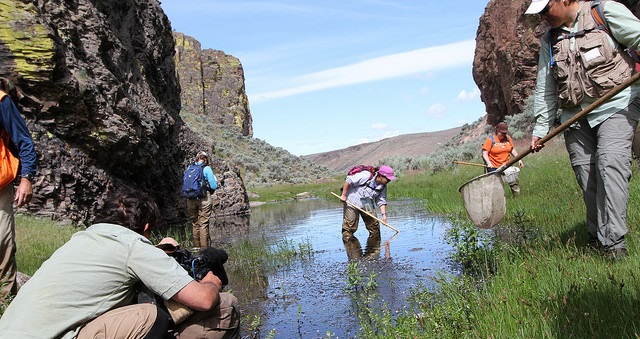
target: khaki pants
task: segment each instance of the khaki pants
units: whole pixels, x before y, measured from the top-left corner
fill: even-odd
[[[224,292],[220,294],[220,301],[219,306],[209,311],[203,312],[197,312],[178,325],[175,332],[175,337],[179,339],[228,339],[239,338],[240,330],[240,313],[238,310],[238,300],[234,295]]]
[[[138,304],[117,308],[103,314],[85,325],[78,334],[77,339],[144,339],[153,326],[157,317],[157,305],[150,304]]]
[[[156,322],[158,314],[157,306],[152,304],[135,304],[112,310],[98,317],[85,325],[78,334],[77,339],[145,339]],[[209,311],[195,313],[177,326],[170,334],[166,331],[167,336],[184,339],[217,339],[238,338],[240,329],[240,315],[237,308],[238,302],[236,297],[228,293],[220,293],[220,301],[218,306]]]
[[[209,227],[210,220],[213,208],[212,197],[211,193],[207,192],[201,199],[187,199],[187,207],[190,220],[191,218],[194,247],[208,247],[210,242]]]
[[[15,225],[13,213],[13,186],[10,184],[0,190],[0,288],[0,302],[6,302],[9,295],[15,295],[17,291],[16,277],[17,275],[17,266],[15,256],[16,249],[15,236]]]

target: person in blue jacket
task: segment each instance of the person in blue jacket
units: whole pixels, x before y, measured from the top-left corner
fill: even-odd
[[[217,180],[212,169],[209,165],[209,158],[206,152],[202,151],[197,153],[194,163],[201,165],[206,184],[205,194],[201,198],[187,199],[187,209],[192,223],[193,245],[195,248],[208,247],[210,242],[209,227],[210,220],[213,209],[213,193],[218,186]]]
[[[8,79],[0,77],[0,133],[3,137],[3,141],[0,146],[11,152],[19,161],[19,169],[17,174],[19,175],[18,185],[14,192],[13,180],[0,188],[0,301],[6,303],[10,295],[15,295],[17,291],[16,278],[17,274],[15,232],[15,225],[13,211],[13,206],[22,207],[30,202],[33,192],[33,183],[36,172],[36,154],[33,140],[24,121],[13,100],[17,98],[17,91],[15,85]]]

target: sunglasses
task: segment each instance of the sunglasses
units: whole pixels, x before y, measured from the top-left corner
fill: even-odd
[[[554,1],[555,0],[550,0],[544,8],[537,14],[542,15],[543,15],[547,14],[550,10],[551,6]]]

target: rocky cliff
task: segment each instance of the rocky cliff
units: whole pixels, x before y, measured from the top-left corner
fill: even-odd
[[[525,101],[531,94],[535,85],[535,75],[537,68],[537,57],[539,46],[539,38],[544,32],[546,26],[541,23],[537,15],[523,15],[530,1],[528,0],[491,0],[487,5],[484,13],[480,18],[476,41],[476,48],[473,66],[473,77],[481,92],[482,99],[486,107],[488,124],[494,125],[503,120],[504,116],[517,114],[523,112]]]
[[[176,51],[175,60],[180,83],[182,90],[181,94],[182,110],[183,114],[203,115],[214,124],[227,126],[236,130],[243,135],[249,137],[253,137],[252,120],[249,109],[249,105],[244,84],[244,72],[239,60],[218,50],[207,49],[202,50],[199,42],[192,37],[174,31],[174,37],[176,41]]]
[[[486,107],[488,123],[494,125],[508,115],[523,113],[526,99],[530,97],[534,90],[540,37],[544,34],[547,28],[546,23],[542,23],[538,15],[523,15],[531,0],[489,0],[484,13],[480,19],[476,40],[476,48],[473,66],[473,77],[481,92],[482,99]],[[640,1],[634,0],[620,0],[638,16],[640,12]]]
[[[164,211],[168,223],[182,222],[184,218],[183,200],[179,195],[183,169],[197,151],[204,149],[212,153],[213,146],[186,128],[180,116],[180,90],[174,59],[175,45],[169,22],[156,0],[123,0],[101,1],[77,0],[1,0],[0,8],[0,76],[11,78],[21,90],[20,108],[36,143],[39,169],[35,182],[33,202],[28,207],[30,212],[83,223],[90,222],[94,211],[101,205],[108,191],[126,185],[150,193]],[[238,170],[220,159],[213,159],[214,170],[221,181],[221,189],[217,190],[222,215],[248,212],[248,199]]]

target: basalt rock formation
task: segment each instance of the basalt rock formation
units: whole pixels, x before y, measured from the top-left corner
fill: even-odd
[[[156,0],[123,0],[101,1],[77,0],[0,0],[0,76],[11,78],[21,90],[20,108],[36,143],[39,170],[35,180],[34,197],[28,209],[31,213],[88,224],[110,190],[128,186],[154,196],[168,223],[184,222],[184,200],[179,193],[183,170],[197,152],[203,149],[213,153],[213,145],[199,137],[185,126],[180,116],[180,85],[176,75],[175,44],[169,21]],[[245,188],[237,169],[215,156],[211,162],[222,187],[216,193],[220,214],[239,214],[247,212],[249,207]],[[237,125],[250,132],[250,120]]]
[[[485,104],[488,124],[495,125],[507,115],[513,115],[523,112],[525,101],[532,93],[535,86],[535,75],[537,68],[537,58],[539,46],[539,38],[544,32],[546,26],[540,23],[538,16],[523,15],[530,1],[526,0],[491,0],[487,5],[484,13],[480,18],[476,41],[476,48],[473,66],[473,77],[481,92],[482,99]]]
[[[249,105],[244,84],[244,72],[239,60],[218,50],[207,49],[202,50],[199,42],[192,37],[174,31],[174,36],[176,43],[176,66],[182,91],[181,93],[182,111],[197,115],[205,115],[214,124],[227,126],[235,129],[243,135],[249,137],[253,137],[252,120],[249,109]]]
[[[524,15],[524,13],[531,0],[489,0],[484,13],[480,19],[476,40],[476,48],[473,66],[473,77],[481,92],[482,99],[486,107],[488,124],[495,125],[507,115],[521,114],[524,110],[526,100],[531,96],[535,87],[535,82],[540,38],[547,29],[547,24],[541,21],[538,15]],[[618,0],[634,12],[637,17],[640,13],[640,0]]]

